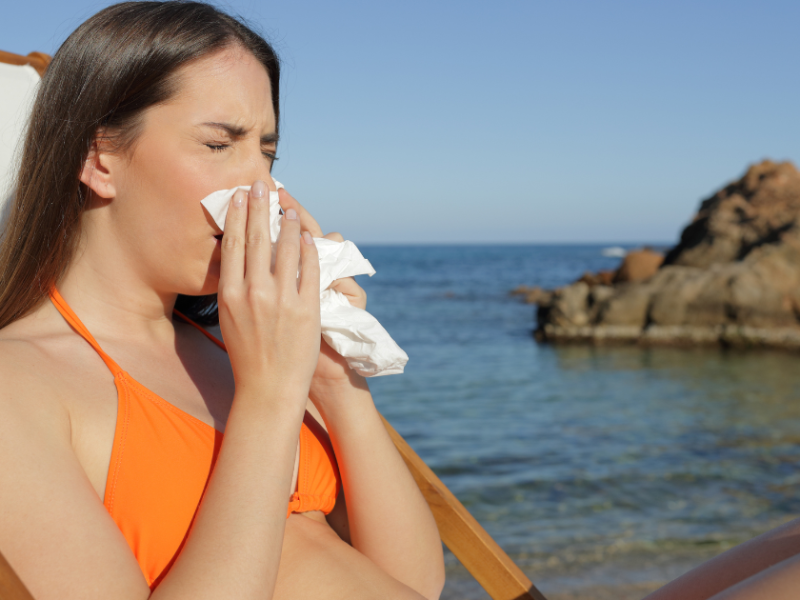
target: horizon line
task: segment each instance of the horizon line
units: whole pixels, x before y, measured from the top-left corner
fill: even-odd
[[[364,246],[476,246],[480,245],[489,246],[557,246],[569,245],[578,246],[603,246],[607,247],[640,246],[672,247],[680,242],[646,241],[531,241],[363,241],[353,240],[357,245]]]

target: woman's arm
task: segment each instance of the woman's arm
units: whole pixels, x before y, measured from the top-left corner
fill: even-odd
[[[321,414],[331,439],[342,478],[347,511],[348,542],[397,580],[428,598],[438,598],[444,585],[444,566],[442,546],[435,520],[425,500],[388,434],[376,409],[365,379],[350,369],[345,361],[323,341],[309,396]],[[296,210],[304,229],[316,237],[322,237],[321,228],[309,213],[283,188],[279,193],[282,208]],[[336,281],[333,287],[344,294],[355,307],[366,308],[366,294],[351,277]],[[344,239],[336,232],[323,236],[340,242]]]
[[[303,411],[296,408],[298,402],[288,402],[297,390],[275,387],[258,390],[237,391],[218,459],[186,545],[171,570],[151,596],[154,600],[178,598],[207,599],[229,598],[261,600],[270,598],[276,580],[281,551],[296,448]],[[271,399],[287,400],[287,408],[278,407]]]
[[[796,555],[781,562],[761,572],[714,596],[709,600],[796,600],[800,586],[800,555]]]
[[[10,342],[0,342],[0,535],[0,549],[37,600],[146,600],[152,594],[127,542],[88,479],[72,448],[69,416],[58,400],[59,391],[22,378],[31,365],[44,363],[41,354],[8,347]],[[237,391],[220,455],[194,528],[180,557],[151,597],[168,600],[188,598],[195,600],[227,598],[269,600],[278,568],[297,440],[304,409],[271,409],[271,398],[290,399],[273,389],[260,394]],[[109,381],[109,393],[115,392]]]
[[[438,598],[444,584],[444,568],[441,542],[436,524],[425,500],[383,425],[364,378],[349,370],[350,381],[336,383],[315,381],[312,385],[311,397],[325,421],[342,476],[351,544],[390,575],[427,598]],[[324,344],[322,354],[334,353]]]
[[[797,558],[800,554],[800,519],[796,519],[733,548],[706,562],[647,596],[646,600],[704,600],[722,598],[778,598],[782,596],[762,595],[747,596],[743,590],[752,589],[761,589],[757,586],[766,585],[764,578],[772,580],[771,567],[775,568],[775,582],[781,581],[785,578],[795,577],[795,589],[800,589],[800,566]],[[747,580],[747,586],[743,582],[738,595],[721,592]]]
[[[60,400],[62,389],[40,369],[48,363],[48,354],[26,340],[6,337],[0,344],[0,504],[0,549],[36,600],[64,600],[97,599],[143,600],[149,597],[150,590],[131,550],[88,478],[71,445],[70,415]],[[109,393],[114,393],[113,384],[109,383]],[[81,375],[87,375],[83,369],[77,369]]]
[[[185,546],[175,564],[151,597],[166,597],[259,599],[270,598],[277,578],[296,449],[310,382],[317,360],[320,327],[319,304],[319,264],[316,249],[307,232],[301,241],[301,225],[294,210],[285,212],[276,249],[274,276],[270,274],[269,201],[264,182],[255,182],[249,194],[240,190],[234,195],[226,218],[219,290],[220,323],[231,360],[236,391],[219,457]],[[297,283],[298,259],[302,264],[302,279]]]

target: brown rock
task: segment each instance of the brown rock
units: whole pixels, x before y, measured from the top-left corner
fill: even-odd
[[[598,277],[593,273],[586,271],[575,283],[581,282],[586,284],[591,288],[598,284]]]
[[[524,302],[528,304],[537,304],[549,301],[552,295],[552,291],[544,290],[538,286],[532,287],[522,285],[509,292],[509,295],[514,296],[522,296]]]
[[[613,283],[638,282],[644,281],[655,275],[664,260],[664,256],[662,254],[646,249],[630,251],[624,258],[621,265],[614,275]]]
[[[596,276],[598,280],[599,285],[608,286],[612,285],[614,280],[615,271],[603,270],[598,272]]]
[[[800,172],[791,164],[765,161],[751,167],[741,179],[730,184],[702,203],[694,220],[684,231],[679,242],[665,257],[646,249],[629,253],[613,277],[613,286],[602,273],[585,274],[579,282],[555,291],[549,300],[539,304],[537,339],[561,342],[667,344],[685,345],[718,344],[747,348],[776,347],[800,350]]]
[[[644,327],[647,317],[647,312],[649,307],[651,290],[645,286],[627,285],[619,288],[614,295],[607,300],[597,314],[596,324],[609,325],[620,325]]]
[[[614,282],[615,271],[602,270],[596,273],[586,272],[575,282],[584,282],[591,288],[595,286],[609,286]]]
[[[589,324],[589,312],[588,301],[590,288],[585,282],[577,282],[553,292],[552,296],[547,303],[540,303],[538,308],[537,317],[540,324],[549,323],[560,326],[584,326]]]
[[[661,268],[659,273],[650,281],[651,297],[648,318],[652,324],[662,326],[684,325],[689,320],[690,306],[695,309],[697,297],[703,289],[709,287],[708,283],[714,274],[708,271],[692,267],[676,266]]]
[[[511,296],[521,296],[525,297],[530,293],[540,288],[537,287],[530,287],[525,285],[521,285],[516,288],[510,291],[509,294]]]
[[[776,163],[767,160],[750,167],[742,179],[728,185],[702,203],[691,224],[683,231],[680,242],[666,255],[665,263],[701,267],[744,259],[750,251],[761,245],[779,243],[787,234],[797,237],[798,214],[800,216],[800,173],[790,162]]]

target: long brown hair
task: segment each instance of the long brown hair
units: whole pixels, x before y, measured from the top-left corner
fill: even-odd
[[[59,48],[43,78],[35,100],[15,182],[16,194],[0,243],[0,329],[32,311],[47,297],[50,288],[64,274],[74,253],[80,233],[80,217],[86,205],[89,190],[79,180],[80,170],[101,127],[116,149],[124,152],[136,141],[144,110],[173,96],[177,90],[176,70],[188,63],[235,44],[243,47],[265,66],[270,80],[276,121],[279,115],[279,59],[270,45],[244,23],[205,3],[170,0],[163,2],[126,2],[108,7],[84,22]],[[206,296],[179,296],[175,306],[189,317],[208,325],[218,323],[217,299],[215,294]]]

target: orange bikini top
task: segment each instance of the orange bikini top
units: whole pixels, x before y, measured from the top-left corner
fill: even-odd
[[[223,439],[223,434],[156,395],[123,371],[100,347],[54,286],[50,293],[50,299],[65,319],[97,352],[113,374],[118,396],[117,420],[104,497],[104,505],[124,535],[140,566],[151,589],[155,588],[180,552],[211,473]],[[333,508],[342,483],[331,446],[324,429],[306,412],[300,435],[300,461],[296,492],[291,496],[287,516],[293,512],[322,511],[327,515]],[[225,351],[224,343],[175,310],[176,315],[194,326]]]

